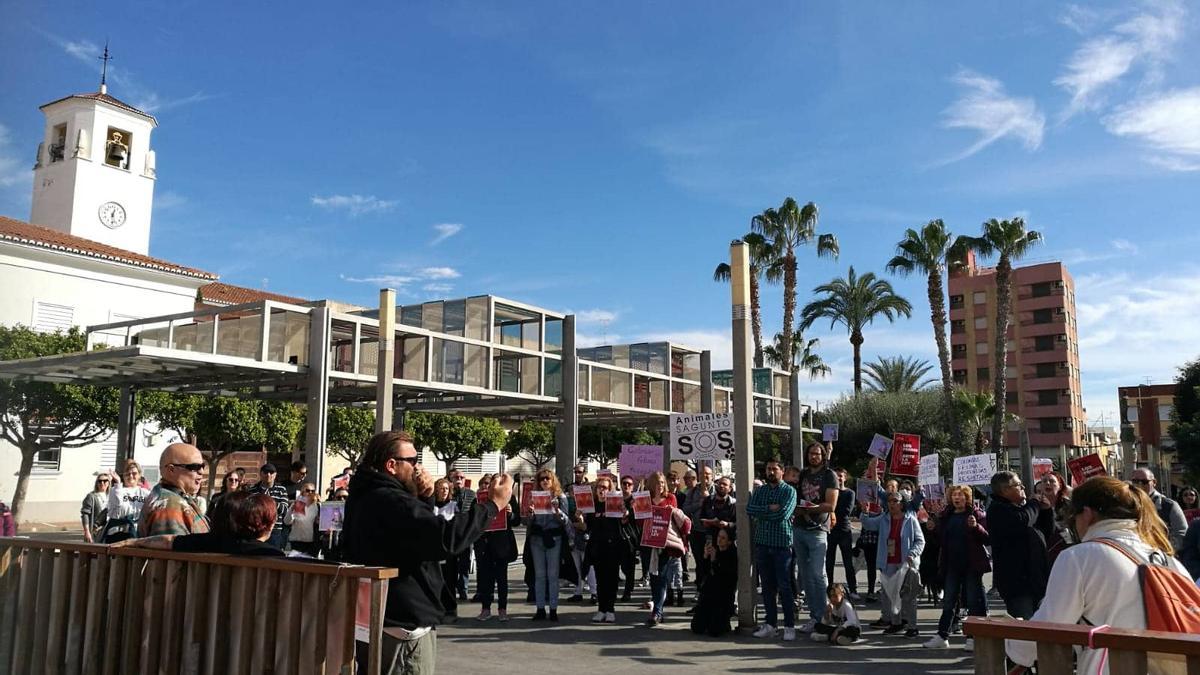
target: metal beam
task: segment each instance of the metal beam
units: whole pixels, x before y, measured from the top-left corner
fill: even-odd
[[[571,470],[578,460],[579,403],[578,372],[578,362],[576,344],[576,322],[575,315],[569,315],[563,318],[561,376],[562,383],[560,396],[562,403],[562,421],[556,429],[556,442],[555,455],[556,471],[563,484],[568,484],[572,477]]]
[[[396,309],[396,292],[391,289],[380,289],[379,325],[380,337],[378,345],[376,404],[376,433],[392,429],[394,403],[393,399]]]
[[[119,399],[119,411],[117,433],[117,467],[120,468],[126,460],[134,458],[134,443],[136,436],[136,389],[130,385],[120,388]]]
[[[310,315],[309,370],[306,402],[308,411],[306,423],[304,458],[308,466],[310,479],[320,490],[324,485],[321,473],[327,438],[327,420],[330,360],[330,351],[328,347],[331,324],[328,306],[319,306]]]

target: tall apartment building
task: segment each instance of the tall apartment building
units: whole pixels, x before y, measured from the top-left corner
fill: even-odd
[[[1012,273],[1012,309],[1007,338],[1007,410],[1026,422],[1034,455],[1063,458],[1086,445],[1086,415],[1082,406],[1074,282],[1063,263],[1053,262],[1015,268]],[[951,274],[949,281],[949,312],[952,367],[955,383],[970,390],[993,390],[994,334],[997,308],[995,267],[978,267],[972,254],[964,268]],[[1009,428],[1004,445],[1012,451],[1020,447],[1018,431]]]

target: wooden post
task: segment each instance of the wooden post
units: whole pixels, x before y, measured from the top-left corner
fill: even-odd
[[[1005,661],[1004,640],[999,638],[981,637],[975,637],[975,675],[1006,675]]]
[[[1108,654],[1109,675],[1145,675],[1147,671],[1147,652],[1118,649],[1109,649]]]

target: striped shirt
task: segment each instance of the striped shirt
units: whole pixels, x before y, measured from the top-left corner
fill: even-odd
[[[747,506],[747,513],[755,524],[753,540],[756,545],[783,548],[791,548],[793,541],[791,518],[797,499],[795,489],[785,483],[781,482],[776,485],[765,483],[753,491]],[[772,511],[769,507],[773,504],[781,505],[778,510]]]

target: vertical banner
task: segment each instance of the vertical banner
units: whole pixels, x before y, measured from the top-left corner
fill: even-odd
[[[918,484],[923,486],[932,484],[939,481],[939,456],[936,452],[931,454],[920,457],[919,466]]]
[[[875,434],[868,449],[868,454],[879,459],[886,459],[893,446],[893,439],[884,436],[880,434]]]
[[[919,475],[920,455],[920,435],[897,433],[894,440],[889,470],[891,474],[915,477]]]

